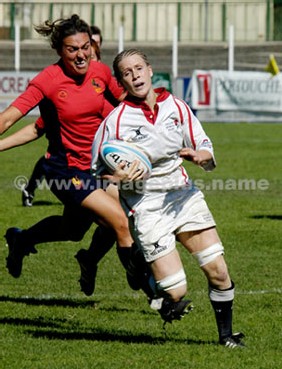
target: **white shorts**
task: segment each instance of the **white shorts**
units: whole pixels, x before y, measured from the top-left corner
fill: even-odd
[[[155,192],[147,193],[134,207],[134,212],[131,217],[131,230],[135,241],[142,249],[147,262],[151,262],[169,253],[175,248],[176,242],[176,235],[188,231],[192,231],[206,229],[216,225],[212,215],[207,205],[202,192],[196,189],[186,188],[167,192]],[[127,204],[131,203],[129,198]]]

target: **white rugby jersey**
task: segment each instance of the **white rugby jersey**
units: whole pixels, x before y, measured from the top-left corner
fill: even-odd
[[[211,170],[215,167],[215,163],[212,144],[211,141],[204,131],[199,121],[185,102],[171,94],[163,88],[154,89],[158,96],[153,113],[145,102],[137,102],[132,99],[128,99],[123,102],[111,112],[101,125],[96,133],[93,145],[92,158],[92,169],[94,173],[100,170],[102,165],[99,159],[99,149],[104,141],[116,139],[123,140],[132,142],[147,154],[152,164],[152,173],[149,179],[146,180],[144,191],[159,190],[163,191],[173,189],[180,188],[189,184],[189,178],[188,174],[182,165],[183,160],[178,154],[180,150],[185,147],[189,147],[195,150],[207,150],[212,154],[212,158],[204,167],[205,170]]]

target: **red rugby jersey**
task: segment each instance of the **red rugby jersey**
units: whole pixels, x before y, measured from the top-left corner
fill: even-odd
[[[90,168],[91,156],[91,149],[94,136],[103,119],[113,108],[105,98],[103,94],[106,88],[110,90],[114,97],[119,98],[123,91],[112,76],[110,68],[106,65],[100,62],[91,61],[89,68],[82,83],[78,85],[75,80],[65,75],[60,60],[59,62],[46,68],[31,80],[25,92],[24,92],[11,104],[16,107],[25,115],[36,106],[39,105],[42,118],[37,121],[38,127],[46,129],[46,136],[49,142],[48,151],[48,157],[58,162],[58,164],[76,167],[82,170],[87,170]]]

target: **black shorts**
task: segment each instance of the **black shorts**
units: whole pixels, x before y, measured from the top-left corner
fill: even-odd
[[[79,169],[75,168],[68,168],[55,164],[51,161],[45,160],[44,166],[45,174],[45,178],[49,187],[56,197],[65,205],[80,205],[83,200],[91,193],[98,188],[96,180],[90,172],[91,171],[83,171]]]

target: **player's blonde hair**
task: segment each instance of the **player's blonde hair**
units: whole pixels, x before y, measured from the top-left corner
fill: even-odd
[[[147,66],[151,65],[150,64],[147,57],[143,52],[138,49],[134,48],[130,48],[132,49],[128,49],[124,50],[118,54],[115,58],[113,62],[113,68],[114,74],[117,80],[120,82],[122,78],[119,67],[119,63],[125,58],[129,56],[136,55],[140,56],[143,59]]]

